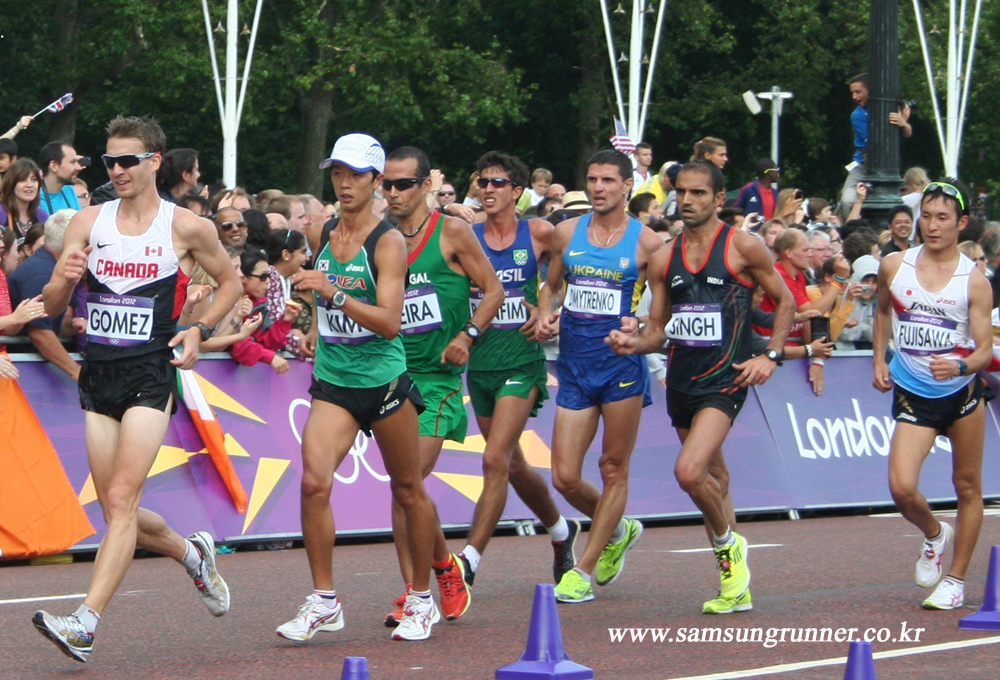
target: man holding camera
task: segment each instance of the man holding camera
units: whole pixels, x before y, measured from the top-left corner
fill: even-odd
[[[777,183],[779,179],[780,170],[775,162],[769,158],[760,158],[755,164],[756,180],[742,187],[738,196],[734,207],[743,209],[743,215],[757,214],[765,221],[773,218],[778,196]]]

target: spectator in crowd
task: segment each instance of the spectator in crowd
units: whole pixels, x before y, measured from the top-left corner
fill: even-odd
[[[256,209],[249,209],[242,212],[243,220],[247,223],[248,229],[246,239],[246,246],[255,248],[259,250],[265,251],[272,232],[268,218],[264,213]]]
[[[847,261],[853,263],[859,258],[865,255],[870,255],[880,258],[880,250],[878,242],[878,234],[870,227],[865,226],[855,230],[844,240],[843,247],[843,254]]]
[[[44,245],[44,239],[45,225],[36,223],[29,228],[17,249],[18,254],[17,263],[18,267],[26,259],[31,256],[40,248]]]
[[[443,209],[456,201],[457,196],[455,188],[452,183],[446,181],[442,183],[437,195],[437,202],[439,209]]]
[[[74,180],[73,187],[74,192],[81,208],[88,207],[91,205],[91,198],[88,185],[86,181],[79,177]]]
[[[274,232],[278,232],[286,230],[289,228],[288,221],[281,213],[273,212],[269,212],[265,214],[265,216],[268,222],[269,229]]]
[[[0,239],[2,239],[3,246],[0,250],[0,272],[8,276],[16,269],[19,264],[17,239],[13,231],[6,227],[0,225]]]
[[[974,261],[977,267],[984,276],[987,274],[987,263],[983,248],[979,244],[974,241],[963,241],[958,244],[959,251]]]
[[[335,218],[339,214],[338,203],[336,202],[325,202],[323,212],[325,216],[325,221]]]
[[[307,233],[310,228],[314,225],[324,225],[327,219],[324,212],[324,205],[318,198],[310,194],[303,194],[298,197],[302,202],[305,208],[305,212],[303,233]]]
[[[984,251],[984,255],[987,260],[987,275],[991,280],[996,278],[994,274],[998,266],[1000,266],[1000,223],[994,222],[989,222],[980,240],[980,244]],[[994,307],[998,306],[994,303]]]
[[[479,175],[479,171],[474,171],[469,178],[469,183],[466,195],[462,202],[466,205],[469,205],[478,208],[480,208],[478,181]]]
[[[879,260],[871,255],[865,255],[854,261],[850,287],[845,294],[845,303],[854,305],[846,319],[842,330],[837,337],[836,345],[837,349],[846,350],[852,349],[865,350],[872,350],[872,342],[875,311],[877,300],[877,282],[879,266]]]
[[[811,227],[818,226],[827,226],[835,224],[837,219],[832,210],[828,201],[821,198],[811,198],[806,203],[806,217],[808,221],[807,225]]]
[[[866,219],[862,218],[853,219],[845,223],[840,230],[842,235],[845,239],[855,231],[862,228],[867,228],[871,229],[873,228],[870,222]]]
[[[15,309],[12,303],[6,274],[7,266],[0,266],[0,335],[18,335],[26,323],[45,318],[44,306],[40,296],[34,298],[22,300]],[[11,230],[0,228],[0,264],[5,265],[11,260],[10,253],[16,254],[16,238]],[[11,373],[10,366],[5,374],[0,362],[0,375],[16,378],[16,370]],[[0,343],[0,353],[4,352],[7,348]],[[1,353],[0,358],[4,358]]]
[[[302,269],[308,258],[306,238],[302,233],[288,228],[283,232],[272,232],[267,245],[266,253],[270,277],[266,291],[266,297],[268,301],[269,318],[275,319],[283,317],[288,301],[295,299],[301,312],[297,318],[292,319],[292,326],[281,349],[292,353],[299,359],[306,358],[299,346],[302,339],[310,330],[311,324],[312,303],[307,305],[301,296],[295,294],[290,279],[294,274]]]
[[[189,191],[178,200],[178,204],[199,216],[211,219],[211,209],[209,200],[193,191]]]
[[[777,202],[774,213],[775,218],[780,219],[788,225],[799,224],[804,222],[805,213],[802,207],[804,202],[804,196],[801,189],[791,188],[786,188],[779,191]]]
[[[775,209],[778,199],[778,190],[776,185],[780,178],[780,169],[772,159],[766,158],[756,160],[755,169],[757,179],[742,187],[736,200],[735,207],[743,209],[743,214],[757,213],[765,220],[772,219],[775,215]]]
[[[198,154],[194,149],[183,148],[168,150],[163,156],[161,167],[157,173],[157,186],[160,197],[168,201],[183,205],[181,200],[188,192],[197,188],[200,177]]]
[[[556,210],[562,209],[563,205],[562,198],[551,198],[547,196],[540,201],[534,208],[536,215],[543,218],[546,217]]]
[[[834,257],[829,235],[822,231],[818,230],[812,230],[806,233],[809,244],[809,267],[805,273],[808,285],[818,285],[822,280],[822,275],[820,270],[824,262]]]
[[[217,214],[220,208],[227,207],[232,207],[239,211],[247,210],[254,207],[253,198],[246,190],[241,187],[237,187],[231,190],[222,190],[214,194],[211,199],[212,213]]]
[[[833,256],[842,255],[843,243],[839,229],[835,227],[824,225],[819,225],[812,228],[815,231],[820,231],[827,234],[830,238],[831,247]]]
[[[639,142],[636,146],[635,159],[636,157],[636,166],[633,171],[633,185],[636,189],[652,176],[650,168],[653,158],[652,146],[646,142]]]
[[[257,203],[259,209],[266,214],[279,214],[287,220],[291,219],[291,197],[283,193],[273,193],[278,190],[267,190],[259,195]]]
[[[263,210],[266,215],[276,214],[281,216],[284,220],[268,217],[269,223],[273,230],[290,229],[301,232],[305,229],[305,222],[306,208],[297,196],[283,194],[271,198]]]
[[[24,300],[40,299],[44,286],[48,284],[62,251],[64,236],[70,220],[77,211],[64,208],[47,219],[45,223],[45,244],[16,269],[9,279],[11,301],[15,308]],[[63,314],[53,318],[36,318],[28,323],[26,331],[29,339],[39,353],[47,360],[70,375],[75,381],[79,378],[80,366],[72,359],[59,338],[73,334],[71,326],[64,331],[62,323],[64,318]]]
[[[45,223],[50,215],[39,206],[41,178],[38,166],[31,159],[20,159],[11,165],[0,184],[0,225],[11,229],[20,240],[32,223]]]
[[[231,246],[239,252],[242,252],[246,245],[248,226],[241,213],[238,209],[231,207],[219,209],[215,218],[215,222],[222,244]]]
[[[978,243],[982,237],[986,227],[986,221],[980,218],[970,216],[967,225],[959,234],[959,242],[971,241]]]
[[[712,137],[706,137],[695,143],[692,156],[690,160],[694,161],[702,159],[706,160],[714,164],[722,171],[728,161],[726,142],[720,138]]]
[[[196,264],[190,272],[190,281],[186,292],[185,301],[177,322],[178,331],[184,329],[202,317],[204,311],[208,309],[218,289],[219,285],[217,281],[206,273],[201,266]],[[236,274],[240,275],[240,253],[227,244],[224,248]],[[224,320],[217,325],[213,338],[228,328]]]
[[[21,132],[28,128],[33,121],[35,117],[26,115],[21,117],[15,125],[15,126],[10,129],[2,135],[0,135],[0,139],[7,139],[12,140]]]
[[[535,169],[531,175],[530,182],[531,186],[523,193],[529,197],[530,205],[525,207],[535,206],[545,195],[553,180],[553,174],[549,169],[539,167]]]
[[[726,224],[741,230],[744,222],[744,217],[742,213],[742,209],[729,206],[731,207],[724,207],[718,210],[718,216],[719,220]]]
[[[580,215],[593,210],[586,193],[582,191],[574,191],[566,193],[563,199],[563,211],[574,211],[574,216]]]
[[[881,248],[880,257],[884,257],[889,254],[906,250],[914,245],[910,239],[913,232],[913,224],[911,208],[902,204],[893,208],[889,214],[889,231],[892,238]]]
[[[44,175],[39,189],[40,197],[40,204],[49,215],[53,215],[56,211],[67,208],[77,210],[81,208],[73,185],[79,173],[90,164],[90,159],[78,155],[73,146],[60,142],[51,142],[42,147],[39,154],[39,163]]]
[[[17,144],[12,139],[4,138],[0,138],[0,180],[12,164],[18,159],[19,151]]]
[[[902,202],[910,208],[912,214],[918,214],[918,208],[924,188],[930,183],[930,179],[925,169],[921,167],[916,166],[908,169],[904,175],[903,180],[903,194],[901,198]]]
[[[254,205],[255,208],[263,212],[267,213],[271,201],[281,196],[285,195],[283,191],[279,189],[267,189],[260,192],[255,196]]]
[[[288,300],[282,316],[277,318],[271,318],[268,311],[269,305],[265,296],[271,276],[267,262],[263,253],[254,249],[246,249],[241,254],[241,270],[244,294],[252,302],[251,321],[258,314],[263,318],[258,328],[249,338],[235,343],[229,348],[233,358],[242,365],[251,366],[257,363],[269,363],[278,374],[288,371],[288,362],[276,352],[283,347],[294,320],[301,308],[294,300]]]
[[[372,211],[380,220],[385,218],[386,213],[388,209],[388,203],[381,190],[376,190],[372,203]]]
[[[628,204],[628,212],[643,224],[648,225],[650,219],[660,219],[663,215],[663,211],[656,199],[655,195],[651,193],[641,193],[633,196]]]
[[[562,202],[567,191],[565,185],[554,183],[549,185],[545,195],[546,198],[558,200]]]
[[[824,261],[819,269],[817,285],[807,287],[807,295],[811,301],[816,302],[832,290],[835,297],[833,308],[826,315],[830,320],[830,336],[827,340],[832,343],[837,339],[853,307],[851,301],[858,291],[853,290],[849,284],[845,292],[845,284],[837,280],[837,274],[838,264],[841,271],[846,271],[849,267],[849,263],[840,256],[835,256]]]
[[[782,232],[786,230],[788,225],[784,221],[774,218],[765,222],[758,232],[766,245],[771,250],[776,260],[778,255],[775,245],[775,241]]]
[[[675,161],[667,161],[661,167],[658,173],[644,182],[641,186],[633,188],[633,194],[648,193],[653,193],[666,215],[673,215],[676,209],[674,182],[682,166]]]

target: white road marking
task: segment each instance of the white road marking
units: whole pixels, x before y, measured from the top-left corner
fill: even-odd
[[[713,552],[714,548],[697,548],[695,549],[658,550],[634,550],[634,552],[663,553],[674,553],[678,554],[697,553],[702,553]],[[755,544],[753,545],[748,545],[748,548],[758,548],[779,547],[783,547],[785,544]]]
[[[772,674],[783,673],[822,667],[846,664],[847,656],[825,659],[785,664],[739,671],[734,671],[695,676],[687,676],[668,679],[669,680],[726,680],[756,677]],[[995,636],[984,638],[949,642],[873,653],[875,660],[972,647],[1000,643],[1000,636]]]
[[[75,599],[81,599],[85,597],[86,593],[52,596],[47,596],[28,598],[23,598],[0,600],[0,605],[60,600]],[[148,590],[136,590],[123,593],[123,595],[131,595],[145,593],[154,591]]]

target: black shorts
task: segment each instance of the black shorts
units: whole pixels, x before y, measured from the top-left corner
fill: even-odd
[[[964,387],[950,395],[938,398],[928,398],[913,393],[898,385],[894,386],[893,397],[892,416],[896,421],[934,429],[942,433],[956,421],[972,413],[984,398],[984,382],[978,375]]]
[[[120,422],[128,409],[140,406],[165,411],[173,396],[170,415],[177,412],[178,396],[176,368],[170,362],[173,357],[172,350],[167,349],[140,356],[110,361],[84,361],[80,373],[78,386],[81,406],[84,410],[107,416]]]
[[[741,388],[730,394],[720,393],[714,393],[706,395],[690,395],[668,387],[667,392],[667,410],[670,417],[672,426],[679,429],[690,429],[694,416],[700,411],[706,408],[715,408],[730,416],[731,421],[735,419],[742,408],[747,396],[748,388]]]
[[[407,398],[413,403],[420,415],[426,408],[419,390],[406,372],[384,385],[372,388],[351,388],[334,385],[313,376],[309,393],[313,398],[336,405],[348,411],[355,419],[366,434],[371,436],[371,424],[399,410]]]

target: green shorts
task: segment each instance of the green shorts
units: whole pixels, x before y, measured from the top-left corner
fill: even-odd
[[[419,434],[423,436],[442,437],[458,442],[464,442],[468,424],[468,415],[463,399],[461,374],[429,374],[411,373],[410,377],[417,386],[427,408],[419,415]]]
[[[525,399],[529,398],[533,387],[538,386],[538,396],[532,409],[531,417],[535,417],[543,403],[549,396],[547,388],[547,367],[544,358],[535,362],[510,369],[494,371],[469,370],[467,382],[470,398],[476,415],[482,417],[492,417],[497,399],[506,396],[516,396]]]

